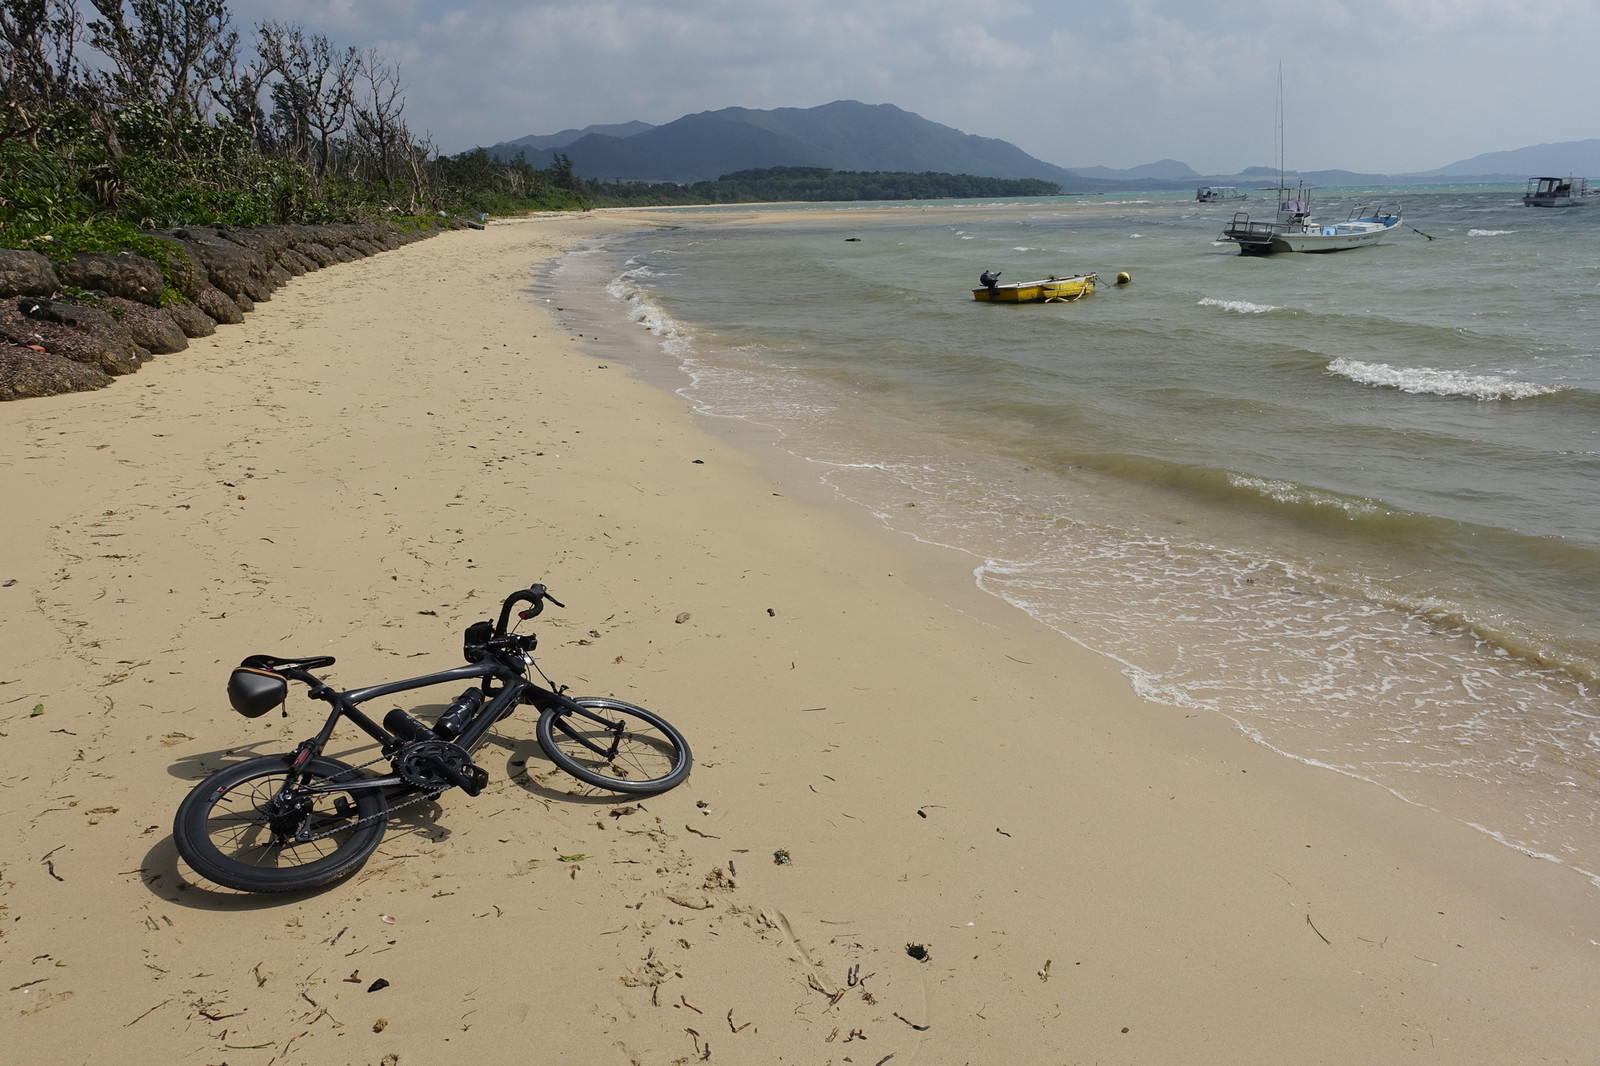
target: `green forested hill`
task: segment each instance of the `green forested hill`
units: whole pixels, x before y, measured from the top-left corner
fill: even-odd
[[[575,173],[586,179],[610,181],[667,181],[690,184],[748,168],[817,167],[840,171],[967,174],[1008,179],[1034,178],[1083,189],[1102,185],[1030,156],[1007,141],[967,134],[889,104],[871,105],[847,99],[812,108],[747,109],[735,107],[689,115],[666,124],[623,135],[594,130],[557,147],[535,150],[536,137],[491,146],[490,155],[506,161],[523,154],[534,167],[552,166],[557,152],[571,159]]]
[[[587,194],[599,205],[721,204],[750,202],[915,200],[953,198],[1042,196],[1059,194],[1059,184],[1037,179],[1000,179],[966,174],[838,171],[811,167],[774,167],[733,172],[713,180],[684,185],[668,183],[584,183]]]

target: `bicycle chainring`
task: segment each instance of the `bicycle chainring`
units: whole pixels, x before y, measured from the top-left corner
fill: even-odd
[[[407,743],[391,757],[394,772],[412,787],[429,791],[438,791],[451,787],[452,783],[443,778],[433,765],[435,760],[440,761],[464,776],[482,775],[482,771],[473,763],[469,754],[457,744],[442,740],[424,740]]]

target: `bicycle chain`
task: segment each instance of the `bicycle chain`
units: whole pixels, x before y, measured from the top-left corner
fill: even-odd
[[[374,814],[347,824],[343,823],[336,827],[319,834],[301,839],[297,838],[297,843],[306,843],[328,838],[338,833],[354,831],[380,818],[385,818],[393,812],[421,802],[434,800],[451,786],[447,785],[430,791],[422,791],[417,795],[397,803],[387,804],[384,810]],[[381,754],[366,763],[354,765],[324,780],[332,783],[348,774],[356,773],[389,757]]]

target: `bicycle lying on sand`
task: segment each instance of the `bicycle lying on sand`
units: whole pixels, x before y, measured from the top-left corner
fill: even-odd
[[[231,673],[228,690],[233,709],[255,719],[284,703],[290,679],[308,685],[310,698],[328,702],[332,708],[320,731],[288,753],[248,759],[217,771],[195,786],[178,807],[173,838],[180,856],[198,873],[219,885],[250,892],[290,891],[322,885],[354,873],[378,846],[392,809],[434,798],[454,786],[475,797],[487,785],[488,775],[471,757],[493,726],[524,704],[539,708],[536,739],[551,762],[583,783],[619,793],[649,795],[681,784],[691,770],[691,752],[683,736],[662,718],[640,707],[608,697],[567,697],[566,688],[549,682],[533,661],[536,635],[507,631],[514,606],[528,604],[516,616],[523,621],[540,615],[546,602],[564,607],[539,583],[506,597],[496,623],[478,621],[466,629],[464,640],[465,665],[413,678],[337,692],[310,672],[334,665],[334,657],[249,656]],[[395,707],[378,725],[358,708],[361,703],[406,691],[474,679],[430,726]],[[340,720],[347,719],[379,743],[380,752],[373,760],[355,767],[322,754]],[[389,773],[370,777],[365,768],[386,760]],[[528,677],[535,670],[552,688],[544,688]]]

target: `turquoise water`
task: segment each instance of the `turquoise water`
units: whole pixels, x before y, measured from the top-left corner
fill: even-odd
[[[969,553],[976,584],[1116,662],[1147,698],[1224,715],[1249,736],[1294,759],[1361,777],[1600,881],[1600,629],[1594,624],[1600,569],[1600,212],[1523,209],[1518,188],[1320,190],[1317,218],[1344,218],[1360,197],[1402,204],[1406,221],[1387,245],[1332,255],[1240,256],[1214,239],[1236,208],[1265,212],[1271,201],[1206,206],[1172,195],[1101,201],[1061,198],[981,205],[924,204],[784,209],[776,221],[750,222],[739,209],[681,213],[682,225],[610,241],[566,258],[544,285],[571,323],[644,322],[656,342],[640,359],[678,375],[676,384],[704,415],[767,426],[836,493],[894,530]],[[968,293],[985,267],[1011,281],[1096,270],[1098,293],[1073,304],[990,306]]]

